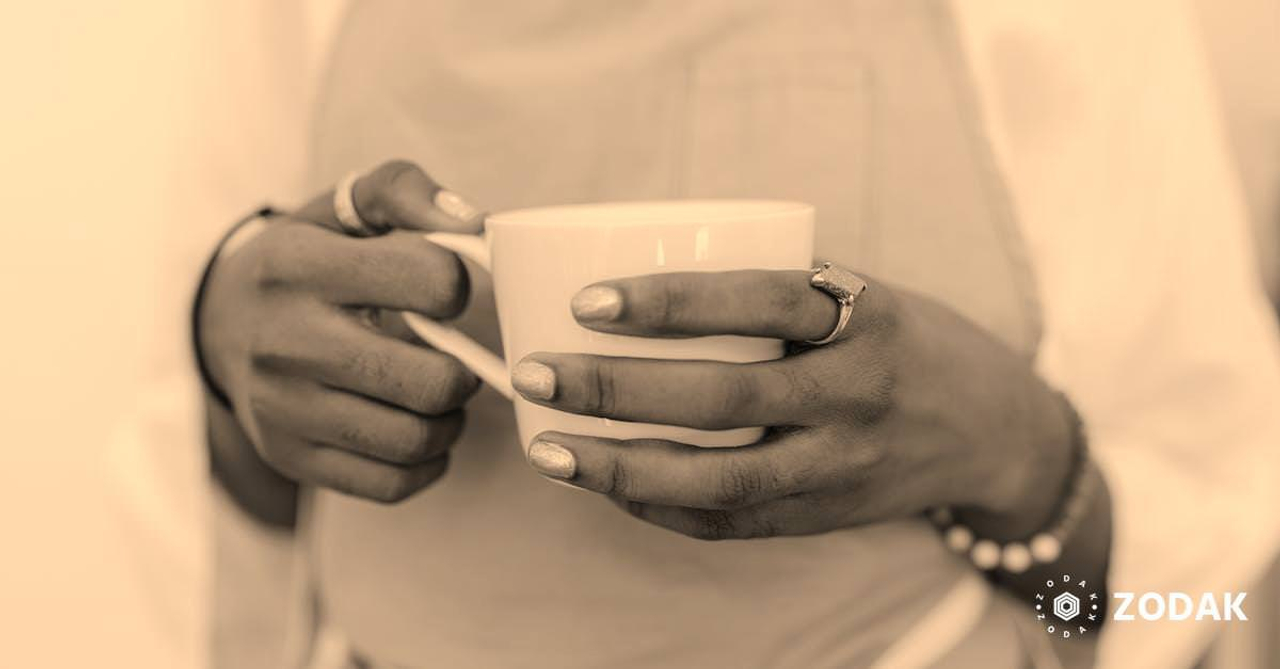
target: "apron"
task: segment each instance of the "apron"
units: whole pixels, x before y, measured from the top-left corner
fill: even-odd
[[[367,0],[353,4],[342,28],[314,120],[311,184],[317,188],[393,157],[414,160],[444,184],[491,210],[575,202],[703,197],[786,198],[816,204],[818,256],[877,278],[939,298],[1031,358],[1040,330],[1032,275],[986,140],[946,6],[918,0],[627,2],[528,0],[516,3]],[[636,521],[603,498],[547,483],[524,463],[510,405],[487,387],[468,404],[466,428],[445,479],[393,508],[316,490],[307,519],[307,549],[322,617],[358,651],[382,666],[824,667],[870,665],[975,570],[947,551],[926,521],[907,519],[815,536],[707,544]],[[459,327],[500,352],[489,281],[472,267],[474,295]],[[984,636],[992,647],[1017,645],[1007,626]],[[996,651],[983,666],[1013,666],[1018,657]]]

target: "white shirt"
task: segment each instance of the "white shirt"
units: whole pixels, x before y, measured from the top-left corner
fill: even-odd
[[[1093,451],[1112,489],[1115,530],[1110,586],[1114,591],[1202,593],[1246,589],[1273,557],[1277,533],[1276,504],[1280,459],[1280,368],[1274,324],[1258,283],[1245,220],[1189,8],[1173,3],[1022,3],[1010,2],[956,3],[967,50],[999,161],[1007,175],[1039,282],[1046,329],[1038,357],[1041,374],[1072,396],[1089,426]],[[219,4],[220,23],[204,36],[215,54],[206,83],[218,93],[204,113],[211,141],[193,156],[202,169],[202,229],[169,246],[181,250],[190,277],[226,222],[262,200],[296,201],[300,191],[310,91],[339,7],[297,2],[264,8],[252,3]],[[160,404],[122,432],[117,444],[123,490],[138,501],[135,528],[151,528],[139,549],[181,568],[168,592],[195,593],[212,572],[197,528],[209,517],[197,391],[175,346],[168,363],[184,380],[156,389]],[[1113,622],[1103,634],[1102,661],[1105,666],[1172,666],[1190,662],[1215,631],[1212,623]],[[201,656],[202,609],[170,602],[169,618],[181,620],[178,665]],[[171,296],[176,312],[189,294],[189,282]],[[288,567],[287,551],[276,541],[275,565]],[[265,568],[257,579],[269,584],[279,577]],[[246,565],[271,565],[246,553]]]

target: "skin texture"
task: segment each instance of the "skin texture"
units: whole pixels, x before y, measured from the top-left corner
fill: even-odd
[[[930,506],[949,505],[981,536],[1001,541],[1024,539],[1050,520],[1068,478],[1073,457],[1068,414],[1062,400],[1035,375],[1028,362],[970,321],[933,300],[870,279],[841,338],[816,349],[795,344],[781,360],[741,365],[703,361],[665,361],[553,353],[532,353],[513,372],[513,384],[529,400],[572,413],[712,429],[765,425],[767,436],[758,444],[732,449],[705,449],[660,440],[616,441],[562,433],[537,436],[530,463],[544,474],[608,496],[634,517],[702,540],[742,539],[818,533],[917,514]],[[354,201],[363,219],[390,233],[369,239],[343,236],[326,192],[216,263],[203,301],[201,342],[214,379],[232,397],[232,412],[209,402],[210,446],[215,475],[241,504],[266,523],[291,524],[297,483],[323,486],[372,500],[395,503],[442,477],[463,423],[462,408],[479,381],[454,358],[427,348],[384,310],[408,309],[439,319],[456,316],[467,300],[467,276],[457,256],[420,238],[420,230],[480,231],[479,214],[462,218],[435,205],[436,184],[413,164],[392,161],[355,182]],[[808,285],[808,271],[743,271],[642,276],[588,286],[570,304],[584,328],[652,338],[736,334],[798,342],[827,336],[837,318],[836,302]],[[1030,598],[1045,578],[1067,572],[1104,585],[1110,542],[1110,506],[1104,481],[1087,514],[1057,563],[998,577],[1011,591]]]
[[[455,219],[432,204],[438,187],[415,165],[392,161],[359,180],[353,190],[356,208],[367,222],[393,231],[379,237],[355,238],[341,235],[328,192],[292,215],[274,219],[267,229],[215,265],[203,301],[201,341],[212,375],[230,396],[239,430],[227,426],[225,412],[210,411],[214,470],[241,502],[280,523],[290,482],[319,485],[380,502],[400,501],[436,481],[447,468],[448,451],[461,432],[464,420],[462,407],[478,386],[478,379],[457,360],[411,341],[381,309],[410,309],[438,319],[460,314],[468,297],[468,277],[457,256],[422,239],[419,230],[479,231],[479,219]]]
[[[546,475],[607,496],[636,518],[698,539],[716,540],[811,534],[910,516],[934,506],[947,505],[980,536],[1002,542],[1027,539],[1051,520],[1072,471],[1071,419],[1065,401],[1036,376],[1028,362],[972,322],[936,301],[868,279],[868,289],[857,299],[849,326],[837,340],[819,347],[794,346],[781,360],[747,364],[637,359],[537,352],[514,370],[512,383],[530,401],[577,414],[712,429],[763,425],[769,429],[761,442],[740,448],[708,449],[660,440],[619,441],[550,431],[535,437],[529,464]],[[680,337],[727,334],[780,338],[792,342],[819,339],[831,332],[838,313],[834,299],[808,285],[808,271],[741,271],[648,275],[587,286],[569,305],[581,325],[598,331],[648,337]],[[1020,576],[998,572],[994,577],[1012,592],[1030,601],[1046,579],[1067,573],[1097,584],[1104,593],[1111,538],[1110,499],[1100,477],[1086,514],[1056,563],[1035,565]],[[1094,652],[1091,638],[1054,642],[1061,657],[1086,666]]]
[[[695,537],[715,539],[814,533],[918,513],[929,506],[947,504],[1000,516],[1014,533],[1049,514],[1071,467],[1069,420],[1055,395],[1005,346],[952,311],[927,298],[870,282],[844,335],[828,345],[795,352],[781,360],[749,364],[634,359],[538,352],[525,359],[554,370],[554,394],[527,393],[530,400],[572,413],[710,429],[767,425],[772,431],[761,443],[737,449],[706,449],[655,440],[618,441],[548,432],[537,438],[572,451],[576,464],[573,484],[620,499],[631,513],[645,520]],[[664,274],[607,282],[622,302],[617,318],[582,322],[585,327],[607,332],[660,337],[735,334],[799,341],[824,337],[837,319],[835,300],[808,285],[808,271],[754,271]]]

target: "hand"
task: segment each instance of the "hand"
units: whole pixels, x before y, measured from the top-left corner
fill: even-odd
[[[532,353],[513,371],[513,384],[530,401],[569,412],[621,420],[715,429],[764,425],[770,430],[760,443],[737,448],[710,449],[659,440],[618,441],[554,432],[538,434],[529,454],[535,469],[613,498],[640,519],[698,538],[716,539],[816,533],[915,514],[933,505],[954,505],[982,523],[984,532],[1021,538],[1047,520],[1070,468],[1069,423],[1059,399],[1034,374],[1027,361],[955,312],[924,297],[869,281],[841,338],[824,346],[796,349],[780,360],[747,364],[639,359],[556,353]],[[581,291],[571,305],[580,324],[597,331],[651,337],[681,337],[726,334],[778,338],[794,342],[819,339],[831,332],[839,308],[832,297],[808,285],[808,271],[739,271],[661,274],[604,282]]]
[[[417,166],[393,161],[357,181],[353,198],[362,218],[380,228],[400,228],[382,236],[366,238],[343,237],[331,207],[332,193],[323,195],[293,215],[274,218],[265,230],[228,256],[219,258],[209,279],[202,308],[200,341],[212,376],[231,398],[236,418],[264,462],[291,479],[383,502],[400,501],[436,480],[447,468],[448,450],[463,428],[463,404],[477,388],[478,380],[455,358],[387,334],[378,324],[379,309],[411,310],[441,319],[455,316],[464,308],[468,295],[468,275],[457,257],[412,231],[434,229],[478,231],[478,217],[458,218],[432,204],[437,187]]]

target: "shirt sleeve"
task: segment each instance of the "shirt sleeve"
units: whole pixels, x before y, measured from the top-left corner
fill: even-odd
[[[180,33],[183,48],[164,57],[179,59],[189,76],[172,93],[172,107],[165,112],[180,133],[168,162],[169,182],[144,185],[165,191],[167,228],[159,241],[161,285],[157,287],[157,320],[163,332],[144,372],[148,380],[131,412],[115,424],[104,450],[107,464],[104,474],[113,529],[134,568],[128,575],[150,618],[143,623],[151,637],[149,646],[171,659],[166,666],[285,666],[284,654],[297,651],[301,589],[292,536],[259,525],[212,485],[206,457],[202,394],[190,352],[189,310],[199,275],[217,239],[240,217],[266,202],[288,207],[305,197],[305,164],[311,102],[332,33],[344,5],[343,0],[211,0],[187,4],[167,29]]]
[[[1280,479],[1280,354],[1274,316],[1263,295],[1245,214],[1226,150],[1216,103],[1189,8],[1179,3],[1079,3],[1063,10],[1052,31],[1040,33],[1042,73],[1025,60],[994,85],[1009,88],[1025,78],[1031,96],[1049,87],[1053,96],[1030,103],[1048,106],[1028,111],[1017,102],[994,103],[1006,123],[1007,156],[1038,269],[1046,326],[1039,362],[1042,373],[1072,398],[1085,420],[1094,453],[1113,495],[1114,541],[1109,584],[1113,592],[1216,594],[1249,590],[1276,551]],[[1190,665],[1224,622],[1133,621],[1109,621],[1101,637],[1100,666],[1167,667]],[[1065,55],[1048,59],[1056,44]]]

